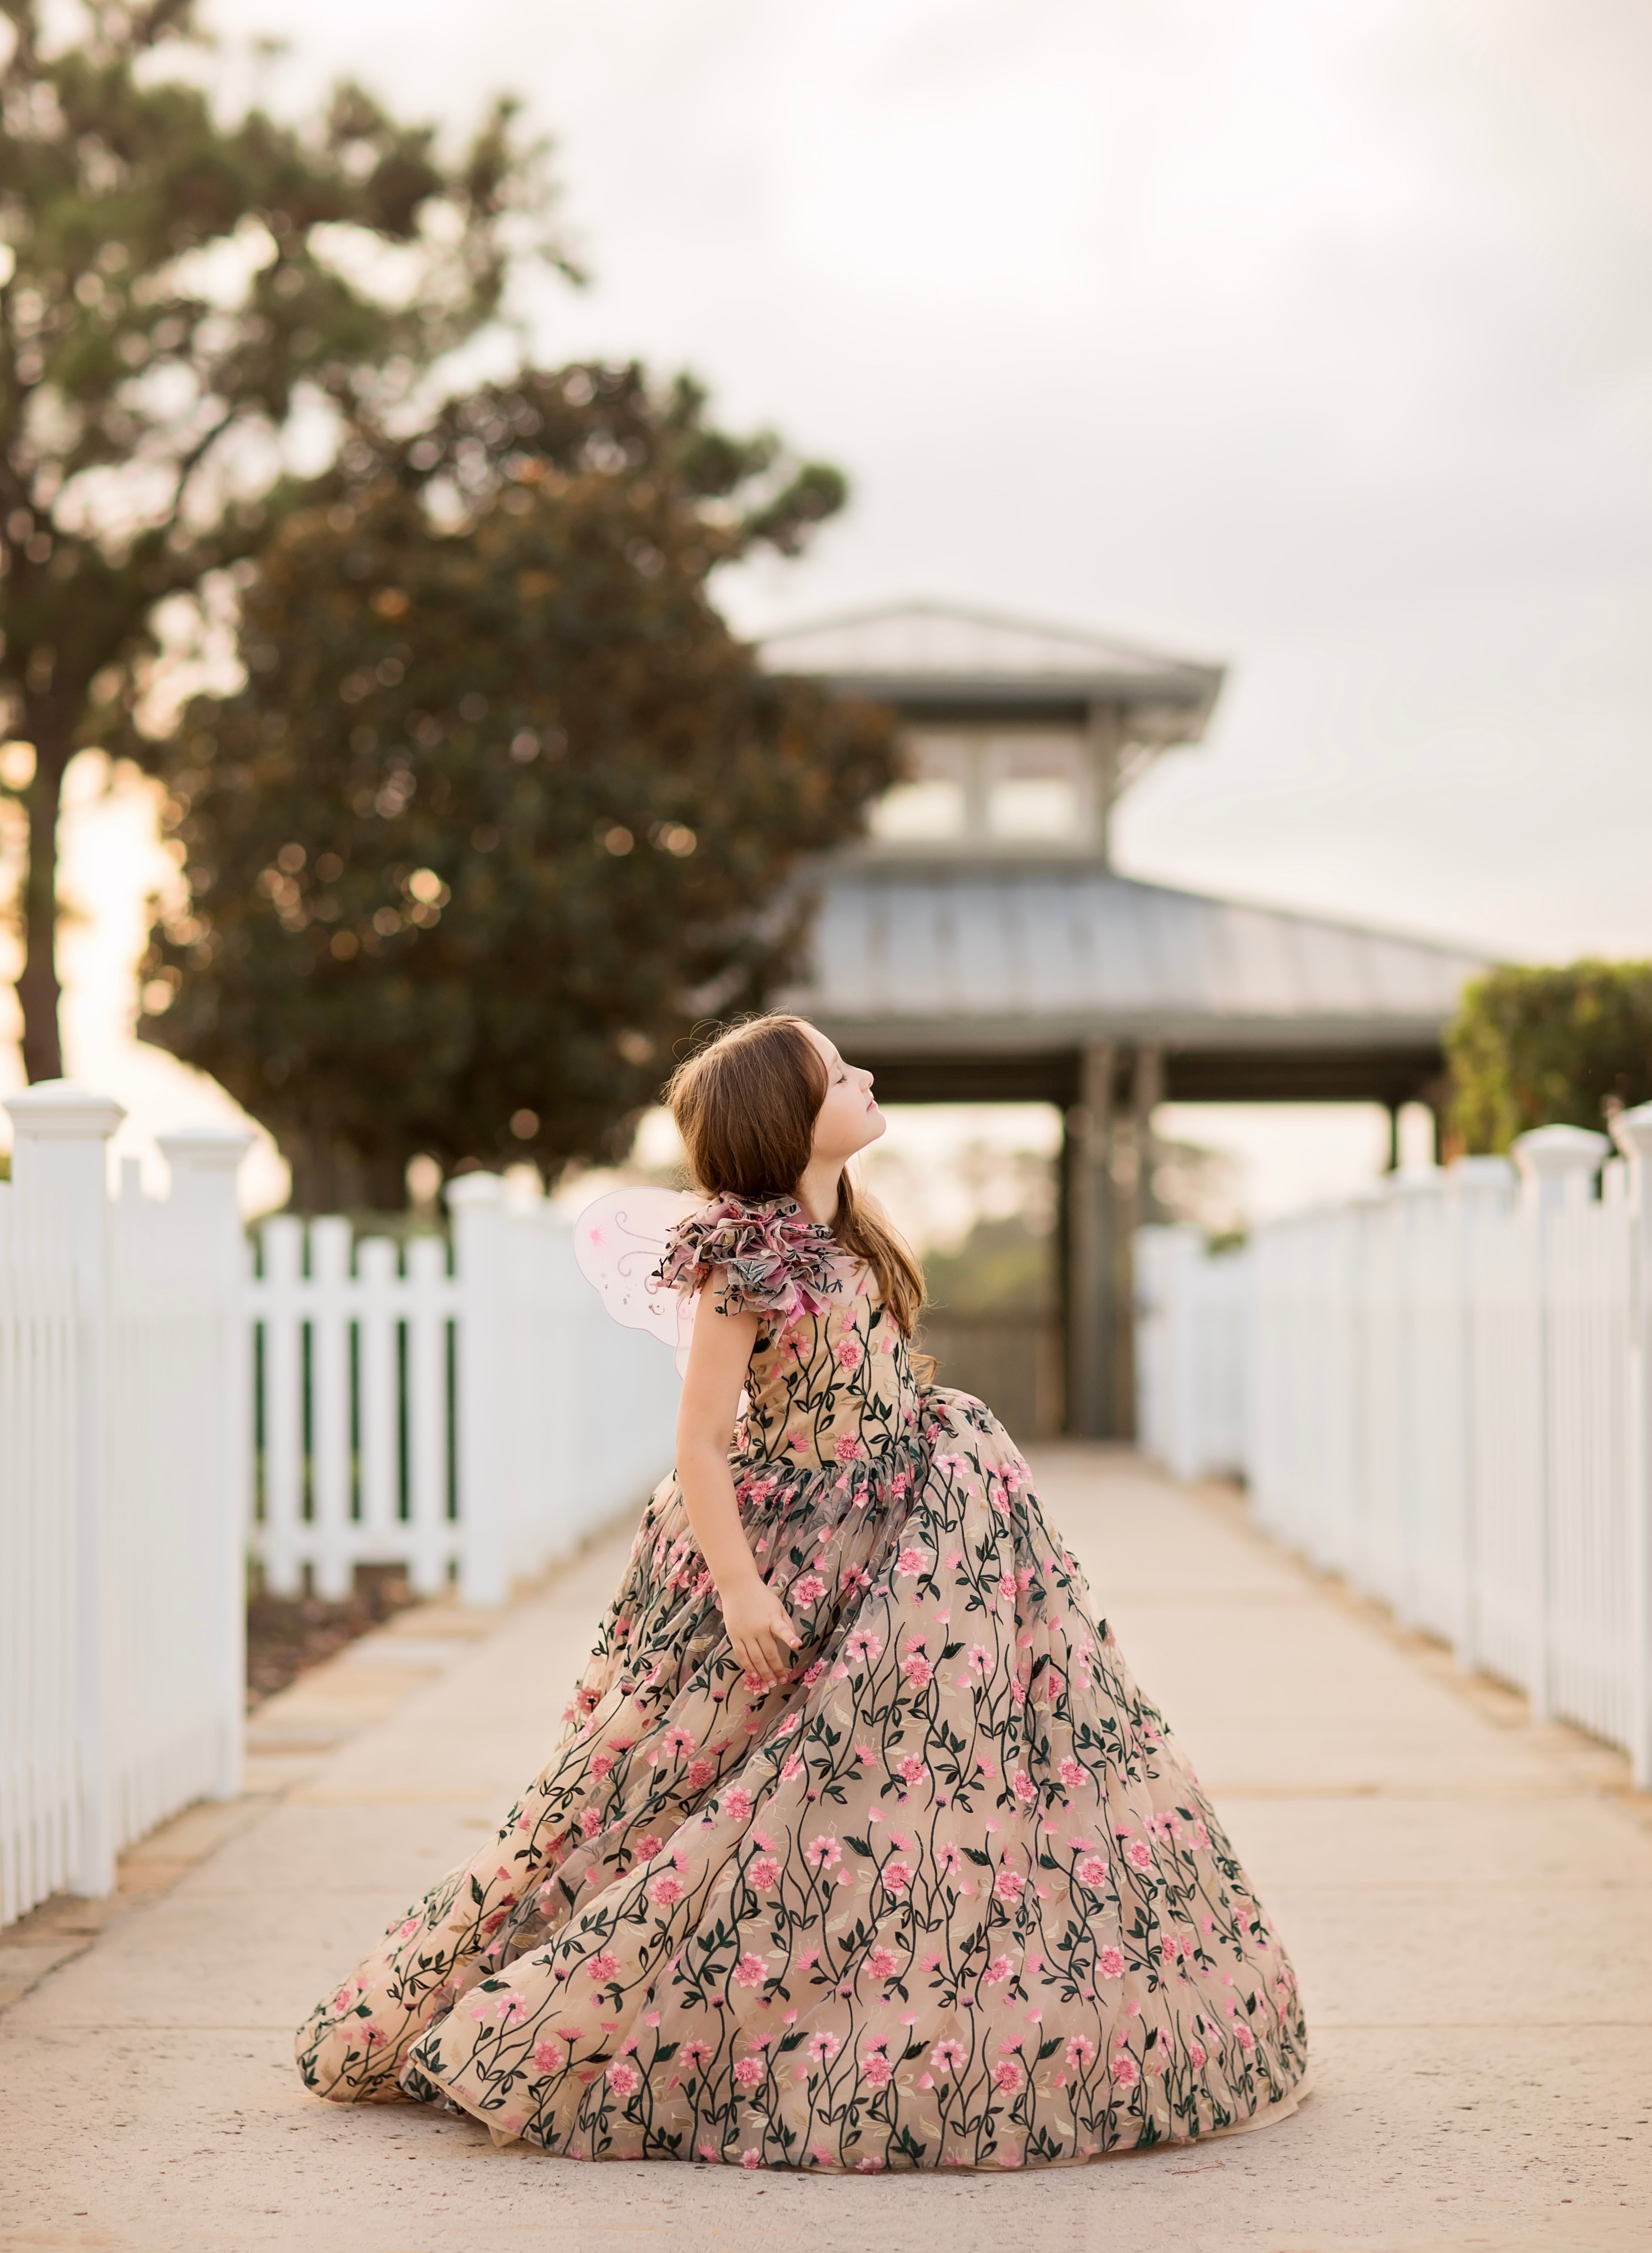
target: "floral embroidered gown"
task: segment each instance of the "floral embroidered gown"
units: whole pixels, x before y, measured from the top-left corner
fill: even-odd
[[[652,1496],[568,1718],[568,1734],[489,1845],[394,1922],[377,1951],[317,2006],[296,2041],[305,2085],[335,2102],[442,2102],[555,2154],[847,2170],[1057,2164],[1252,2125],[1291,2108],[1306,2071],[1306,2030],[1292,1968],[1174,1739],[1137,1688],[1004,1430],[974,1398],[919,1383],[869,1274],[790,1200],[720,1201],[674,1230],[661,1281],[761,1318],[731,1464],[751,1546],[803,1636],[791,1680],[767,1691],[735,1664],[674,1478]]]

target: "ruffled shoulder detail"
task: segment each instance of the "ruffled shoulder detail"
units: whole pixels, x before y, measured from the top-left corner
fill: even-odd
[[[832,1263],[837,1243],[829,1230],[809,1220],[791,1196],[751,1202],[727,1196],[714,1200],[672,1227],[666,1238],[667,1249],[652,1280],[686,1296],[714,1282],[716,1303],[727,1313],[750,1311],[791,1320],[800,1315],[819,1315],[842,1288]]]

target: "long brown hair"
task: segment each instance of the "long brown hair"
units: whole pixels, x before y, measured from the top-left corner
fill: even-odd
[[[734,1196],[750,1200],[794,1194],[811,1158],[815,1122],[829,1087],[827,1069],[802,1019],[777,1013],[756,1016],[723,1029],[679,1067],[666,1091],[697,1183],[709,1196]],[[857,1191],[847,1168],[842,1176],[833,1231],[840,1245],[866,1262],[877,1280],[882,1304],[905,1336],[911,1336],[923,1305],[924,1283],[919,1264],[873,1201]]]

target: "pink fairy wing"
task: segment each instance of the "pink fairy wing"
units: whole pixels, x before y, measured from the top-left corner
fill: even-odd
[[[665,1255],[668,1231],[697,1206],[698,1200],[688,1195],[646,1186],[616,1189],[598,1197],[582,1210],[573,1226],[575,1257],[582,1273],[599,1291],[609,1315],[624,1326],[645,1330],[674,1350],[680,1374],[685,1367],[697,1300],[647,1281]]]

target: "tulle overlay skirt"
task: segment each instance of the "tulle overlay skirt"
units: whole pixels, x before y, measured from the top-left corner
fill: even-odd
[[[317,2005],[296,2042],[305,2084],[336,2102],[443,2102],[556,2154],[853,2170],[1052,2164],[1233,2129],[1293,2102],[1306,2069],[1306,2031],[1293,1971],[1195,1778],[1091,1607],[1080,1571],[1044,1519],[1022,1457],[979,1401],[934,1387],[906,1437],[824,1469],[735,1463],[742,1509],[756,1552],[805,1636],[791,1683],[766,1692],[735,1666],[673,1481],[652,1498],[557,1751],[485,1848],[412,1905],[362,1966]]]

